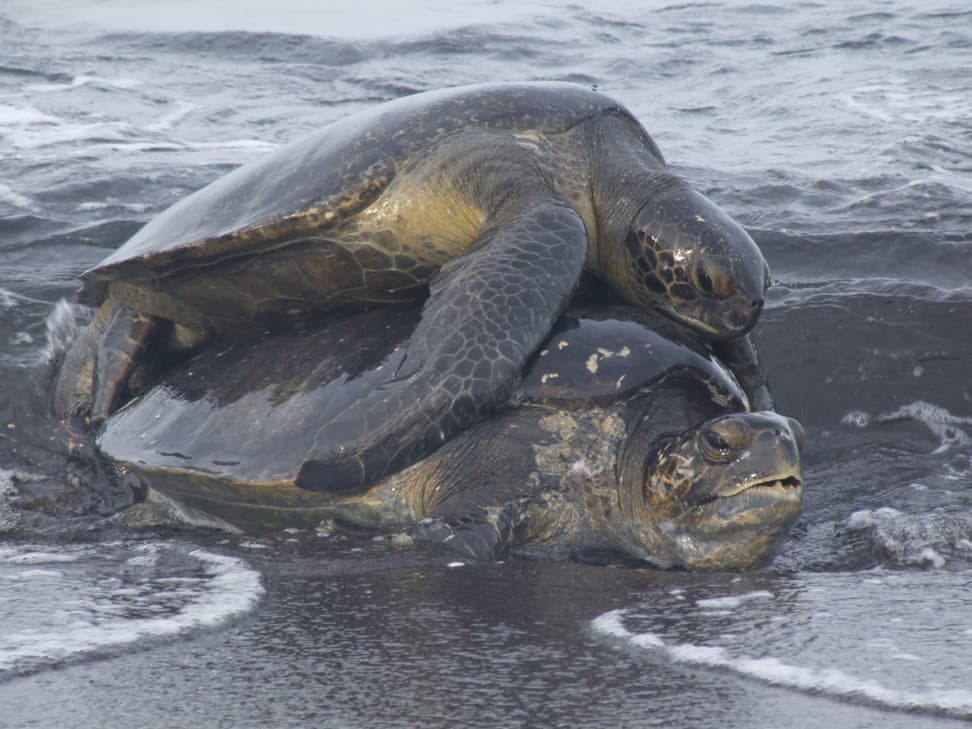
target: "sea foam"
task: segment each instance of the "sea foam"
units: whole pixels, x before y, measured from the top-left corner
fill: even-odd
[[[766,599],[774,597],[771,592],[760,590],[738,595],[704,599],[700,599],[695,603],[700,607],[706,609],[724,610],[725,609],[737,608],[750,601]]]
[[[972,689],[931,688],[916,690],[888,686],[877,680],[858,676],[845,669],[804,665],[770,656],[733,655],[726,647],[686,643],[674,643],[651,631],[633,632],[626,625],[627,609],[617,609],[603,614],[592,621],[591,627],[595,634],[617,641],[636,650],[645,650],[682,664],[725,670],[772,685],[808,692],[859,700],[893,709],[928,712],[972,719]],[[920,660],[911,655],[908,660]]]
[[[888,423],[908,419],[918,421],[927,427],[939,440],[940,444],[933,452],[940,453],[956,448],[969,446],[972,442],[972,438],[966,430],[967,426],[972,426],[972,418],[955,415],[945,408],[925,401],[915,401],[888,412],[875,415],[857,410],[846,413],[840,421],[845,425],[857,428],[864,428],[876,423]]]
[[[898,566],[930,566],[936,568],[944,567],[950,559],[972,560],[972,515],[948,512],[942,509],[920,514],[909,514],[890,507],[881,507],[876,509],[865,509],[854,512],[844,522],[844,529],[862,533],[870,540],[873,551],[887,563]]]
[[[17,492],[14,484],[15,472],[7,469],[0,469],[0,534],[14,528],[20,522],[20,515],[18,510],[14,507],[12,502],[16,498]],[[3,552],[3,548],[0,546],[0,556]]]
[[[90,657],[116,653],[166,637],[213,629],[254,609],[264,592],[259,574],[240,559],[177,543],[118,543],[60,546],[19,545],[0,548],[0,614],[4,615],[5,634],[0,639],[0,678]]]

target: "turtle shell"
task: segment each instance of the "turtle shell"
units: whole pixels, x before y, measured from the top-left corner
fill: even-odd
[[[404,347],[421,314],[418,306],[385,307],[368,313],[332,317],[326,325],[310,329],[278,330],[271,334],[218,339],[191,360],[167,369],[159,383],[110,417],[96,438],[98,451],[122,473],[135,473],[139,481],[180,503],[238,526],[269,527],[315,524],[334,500],[330,494],[305,490],[295,485],[296,476],[322,425],[354,405],[376,388],[385,384],[404,356]]]
[[[305,490],[296,485],[296,476],[324,426],[377,388],[394,387],[394,377],[421,309],[403,305],[335,318],[314,328],[219,340],[191,359],[166,371],[160,383],[107,420],[96,442],[102,455],[122,469],[141,475],[141,480],[171,498],[236,524],[271,526],[313,522],[337,498],[333,493]],[[553,410],[595,406],[610,407],[664,384],[665,376],[675,371],[705,382],[715,397],[734,402],[733,409],[745,409],[745,399],[731,374],[690,337],[674,340],[665,336],[682,330],[665,320],[626,307],[568,312],[528,369],[510,407],[541,407]]]
[[[690,379],[704,381],[713,397],[734,410],[747,410],[747,399],[735,378],[725,365],[713,356],[710,347],[693,333],[656,313],[624,306],[580,308],[576,307],[560,318],[550,336],[527,370],[515,396],[516,400],[569,408],[602,407],[622,401],[676,373],[683,373]]]
[[[117,250],[83,275],[82,301],[96,305],[103,297],[106,282],[127,278],[149,278],[280,247],[292,240],[332,228],[369,205],[422,151],[447,136],[468,129],[553,133],[565,131],[582,121],[606,111],[632,115],[613,99],[581,86],[565,83],[475,85],[415,94],[350,115],[305,138],[239,168],[173,205],[147,224]],[[646,132],[645,143],[662,159]]]

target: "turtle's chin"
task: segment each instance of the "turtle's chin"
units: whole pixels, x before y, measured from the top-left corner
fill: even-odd
[[[703,338],[712,342],[728,342],[746,335],[752,330],[758,321],[763,307],[763,298],[752,298],[748,296],[736,296],[729,299],[697,299],[690,305],[678,307],[663,305],[657,307],[660,313],[678,323],[700,334]]]
[[[692,509],[682,527],[693,547],[684,559],[688,568],[712,570],[753,568],[769,560],[777,545],[801,513],[803,480],[799,473],[781,473],[776,478],[755,480],[748,483],[740,483]]]
[[[708,534],[728,536],[749,526],[763,525],[769,528],[786,526],[799,515],[802,503],[803,482],[800,473],[789,473],[772,479],[740,484],[713,496],[711,500],[698,506],[695,513],[698,517],[698,528]]]

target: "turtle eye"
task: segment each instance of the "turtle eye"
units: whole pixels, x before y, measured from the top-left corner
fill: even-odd
[[[712,262],[700,256],[691,270],[692,281],[696,289],[704,295],[711,297],[724,298],[730,294],[730,286],[728,280]]]
[[[696,270],[696,282],[700,290],[711,295],[713,292],[713,282],[703,266],[699,265]]]
[[[729,461],[733,450],[732,446],[724,436],[712,428],[705,428],[700,435],[699,440],[703,456],[709,461],[717,463],[724,463]]]

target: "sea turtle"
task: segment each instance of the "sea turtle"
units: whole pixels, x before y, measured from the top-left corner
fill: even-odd
[[[427,457],[355,494],[302,487],[299,474],[320,447],[321,433],[333,434],[328,424],[357,409],[410,354],[409,339],[421,311],[406,305],[350,315],[302,331],[223,339],[166,372],[160,383],[107,419],[97,439],[98,450],[135,489],[147,487],[184,508],[249,530],[311,524],[326,518],[367,528],[410,532],[414,537],[443,542],[468,557],[491,559],[514,553],[550,558],[587,557],[601,553],[620,554],[662,567],[745,568],[765,560],[800,509],[802,489],[800,454],[802,432],[798,422],[773,412],[746,412],[746,399],[732,375],[692,336],[672,332],[678,326],[632,308],[573,309],[559,319],[552,334],[528,368],[507,407],[464,430]]]
[[[625,107],[600,92],[563,82],[470,86],[412,95],[362,111],[223,177],[163,212],[84,276],[80,301],[99,307],[92,322],[67,355],[54,394],[60,413],[89,412],[98,422],[118,407],[147,347],[190,348],[217,334],[273,326],[343,308],[426,300],[423,315],[402,363],[386,376],[396,384],[392,398],[381,387],[323,433],[303,473],[337,490],[358,488],[424,455],[507,400],[523,367],[565,307],[585,269],[606,282],[628,303],[656,309],[726,346],[726,355],[758,408],[771,407],[771,399],[748,335],[762,308],[770,271],[756,244],[738,224],[668,168],[654,141]]]

